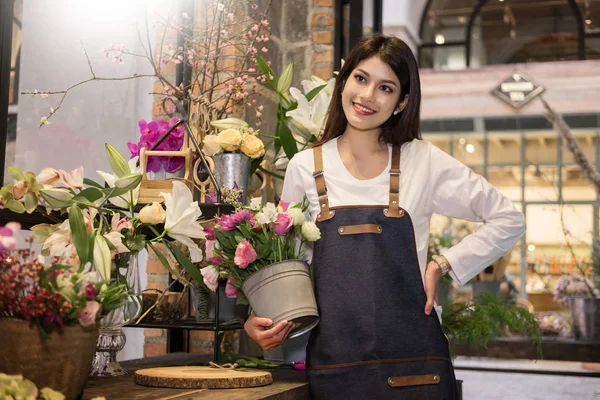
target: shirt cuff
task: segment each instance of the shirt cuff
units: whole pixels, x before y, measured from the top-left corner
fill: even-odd
[[[459,284],[459,286],[462,286],[472,279],[476,274],[475,274],[459,262],[459,256],[456,252],[454,247],[441,254],[447,259],[450,266],[450,269],[448,273],[453,280]]]

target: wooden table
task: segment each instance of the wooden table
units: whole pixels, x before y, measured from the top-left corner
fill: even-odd
[[[223,399],[232,400],[241,399],[246,400],[261,399],[296,400],[310,399],[309,389],[304,372],[288,369],[272,370],[274,383],[263,387],[240,389],[173,389],[148,387],[135,384],[132,376],[97,378],[90,378],[84,391],[83,400],[89,400],[97,396],[104,396],[108,400],[117,400],[121,399],[134,400],[191,400],[204,399],[219,400]],[[125,361],[120,364],[131,372],[138,369],[165,366],[186,365],[190,363],[201,361],[198,355],[185,353],[172,353],[167,355],[135,360]]]

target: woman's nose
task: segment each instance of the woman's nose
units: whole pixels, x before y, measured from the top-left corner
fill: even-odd
[[[374,94],[375,88],[370,85],[368,85],[364,87],[361,93],[361,97],[365,100],[369,101],[373,101],[374,99]]]

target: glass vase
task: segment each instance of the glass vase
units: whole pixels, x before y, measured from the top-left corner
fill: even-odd
[[[90,376],[117,376],[130,374],[117,361],[117,353],[124,348],[126,341],[126,336],[122,327],[133,321],[139,316],[141,309],[141,290],[139,264],[139,253],[135,253],[130,255],[128,266],[124,275],[128,286],[129,294],[124,305],[112,311],[100,320],[100,324],[99,335],[96,347],[96,351],[92,365]]]

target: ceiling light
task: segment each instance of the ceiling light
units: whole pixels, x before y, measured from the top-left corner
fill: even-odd
[[[465,16],[458,16],[458,18],[457,18],[459,23],[461,23],[461,24],[466,22],[466,20]]]
[[[441,45],[445,43],[445,39],[444,35],[440,34],[436,34],[435,39],[435,43],[439,45]]]
[[[473,153],[475,150],[475,146],[472,144],[467,144],[465,148],[468,153]]]
[[[528,249],[531,252],[535,251],[536,247],[534,244],[529,244]]]
[[[592,23],[591,17],[590,19],[589,17],[585,19],[585,23],[588,25],[591,25]]]
[[[466,139],[463,137],[462,136],[459,140],[459,144],[461,145],[465,145],[466,143]]]

